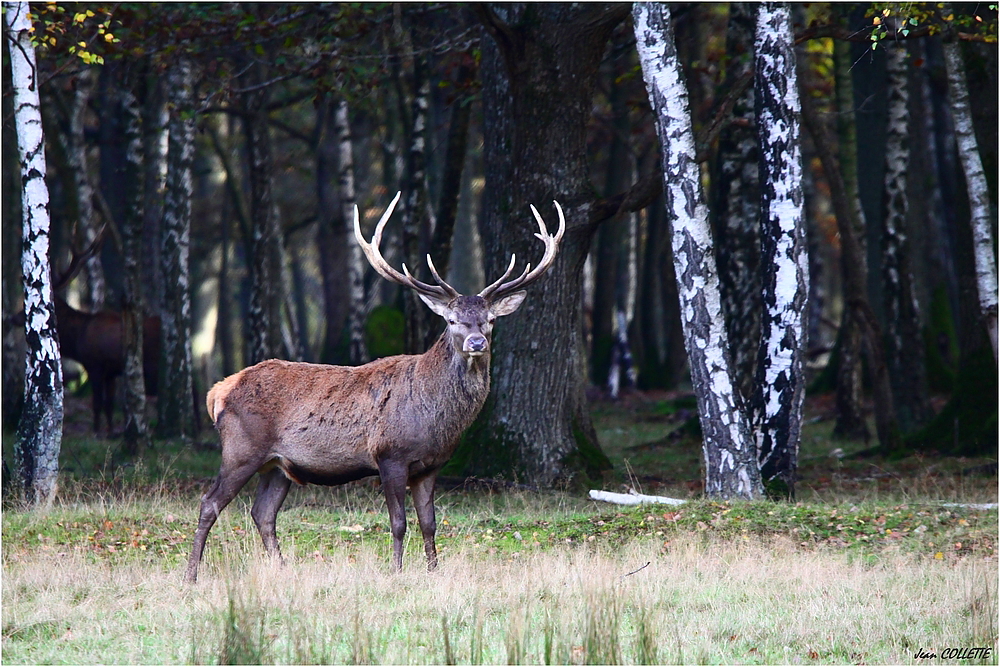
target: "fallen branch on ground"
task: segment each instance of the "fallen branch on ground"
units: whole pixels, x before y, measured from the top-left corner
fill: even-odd
[[[679,505],[686,503],[686,500],[677,499],[660,496],[654,496],[639,494],[633,491],[628,494],[615,493],[590,489],[589,494],[590,499],[622,505],[657,504]]]

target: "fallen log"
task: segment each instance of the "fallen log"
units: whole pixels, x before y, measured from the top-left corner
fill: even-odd
[[[686,503],[686,500],[672,498],[660,496],[655,496],[639,494],[632,490],[627,494],[615,493],[597,490],[590,490],[589,495],[590,499],[621,505],[656,504],[679,505]]]

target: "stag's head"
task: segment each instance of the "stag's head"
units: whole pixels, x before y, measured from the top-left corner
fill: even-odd
[[[476,295],[462,295],[442,279],[428,254],[427,263],[436,285],[422,282],[414,278],[403,263],[401,274],[388,264],[379,251],[383,229],[400,197],[398,192],[376,226],[371,243],[366,242],[361,232],[358,209],[355,205],[354,229],[356,238],[373,268],[385,279],[412,289],[427,306],[447,322],[446,336],[450,337],[453,349],[469,360],[485,355],[490,351],[492,329],[496,318],[516,312],[526,295],[524,289],[543,275],[553,265],[565,228],[564,214],[558,202],[554,202],[559,219],[559,227],[555,235],[550,235],[540,215],[532,204],[531,208],[540,230],[536,235],[544,244],[544,255],[532,271],[530,262],[518,277],[511,278],[517,258],[512,254],[508,268],[500,278]]]

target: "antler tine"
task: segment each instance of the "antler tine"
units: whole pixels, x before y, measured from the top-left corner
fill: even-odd
[[[535,207],[530,205],[531,210],[539,226],[540,232],[534,235],[545,244],[545,250],[542,258],[534,269],[529,271],[532,265],[528,264],[519,277],[508,282],[503,282],[509,275],[513,266],[513,256],[511,266],[500,279],[479,293],[483,298],[495,300],[501,298],[513,291],[526,287],[542,276],[552,266],[558,251],[558,247],[563,237],[565,230],[565,218],[561,207],[557,201],[553,201],[559,218],[559,227],[555,235],[549,235],[545,223]]]
[[[485,299],[489,299],[494,291],[510,276],[514,269],[516,261],[516,254],[512,253],[510,262],[507,268],[500,278],[482,290],[479,295],[480,296]]]
[[[430,254],[427,254],[426,258],[428,266],[434,279],[442,289],[444,289],[453,299],[461,295],[455,289],[442,279],[434,265]]]
[[[372,267],[384,278],[390,281],[412,289],[427,296],[449,300],[459,295],[451,286],[443,287],[424,283],[414,278],[403,263],[403,274],[396,270],[384,259],[379,249],[383,230],[402,193],[398,192],[384,213],[376,226],[371,243],[366,242],[361,232],[359,210],[355,204],[354,231],[355,237]]]
[[[53,290],[59,290],[66,286],[76,275],[84,264],[92,257],[103,242],[104,238],[108,231],[108,224],[104,223],[89,245],[80,253],[71,250],[71,258],[69,266],[63,271],[59,277],[53,279]]]

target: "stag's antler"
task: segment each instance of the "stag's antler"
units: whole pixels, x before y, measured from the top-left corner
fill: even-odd
[[[376,226],[371,243],[367,243],[361,233],[358,207],[355,204],[354,215],[354,232],[357,240],[372,267],[384,278],[390,281],[413,289],[419,293],[437,300],[447,302],[460,296],[459,292],[444,281],[437,272],[429,255],[427,260],[432,276],[439,285],[431,285],[415,279],[409,272],[405,264],[402,265],[403,273],[399,273],[384,259],[379,250],[383,229],[400,197],[399,191],[384,213]]]
[[[61,290],[69,284],[87,261],[95,254],[103,242],[108,230],[108,226],[106,222],[99,230],[92,242],[81,252],[77,253],[75,250],[71,249],[71,261],[67,268],[58,275],[53,278],[53,285],[52,289],[55,291]]]
[[[489,301],[496,301],[514,291],[522,289],[537,280],[548,270],[555,260],[560,242],[565,230],[565,219],[561,206],[557,201],[553,201],[559,218],[559,228],[554,236],[548,234],[544,221],[534,206],[530,205],[531,210],[540,228],[540,233],[534,234],[545,244],[545,250],[542,258],[533,271],[529,262],[520,276],[512,280],[505,282],[515,268],[516,256],[512,254],[510,264],[502,276],[495,282],[483,289],[478,295]]]

